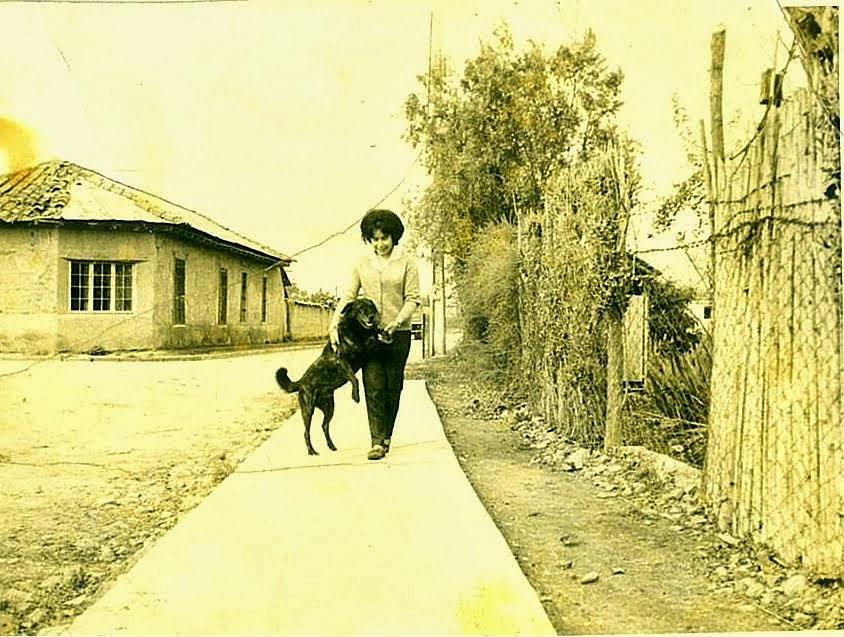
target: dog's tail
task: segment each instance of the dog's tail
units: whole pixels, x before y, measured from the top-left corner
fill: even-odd
[[[287,369],[281,366],[276,373],[276,380],[280,387],[285,391],[289,393],[296,393],[300,388],[299,383],[291,380],[288,375]]]

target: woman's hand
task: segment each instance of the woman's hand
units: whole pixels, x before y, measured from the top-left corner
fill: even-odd
[[[329,328],[329,341],[333,351],[338,351],[339,345],[339,336],[338,329],[335,325]]]
[[[389,323],[383,328],[386,333],[392,336],[398,327],[398,323],[395,321],[393,321]]]

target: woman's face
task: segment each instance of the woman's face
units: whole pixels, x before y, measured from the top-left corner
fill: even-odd
[[[379,229],[375,229],[372,236],[369,241],[377,256],[386,257],[390,255],[394,246],[392,236]]]

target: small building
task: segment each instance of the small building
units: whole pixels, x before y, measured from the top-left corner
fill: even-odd
[[[286,268],[293,259],[233,232],[205,216],[67,161],[51,161],[0,177],[0,351],[39,353],[69,351],[158,349],[279,343],[287,337]]]
[[[712,300],[704,296],[699,296],[689,302],[689,308],[691,313],[697,320],[700,325],[705,331],[709,332],[712,319]]]

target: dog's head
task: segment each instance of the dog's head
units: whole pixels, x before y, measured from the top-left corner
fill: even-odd
[[[366,330],[372,330],[377,329],[379,321],[379,316],[378,311],[373,301],[367,298],[358,298],[344,308],[343,313],[357,323]]]

